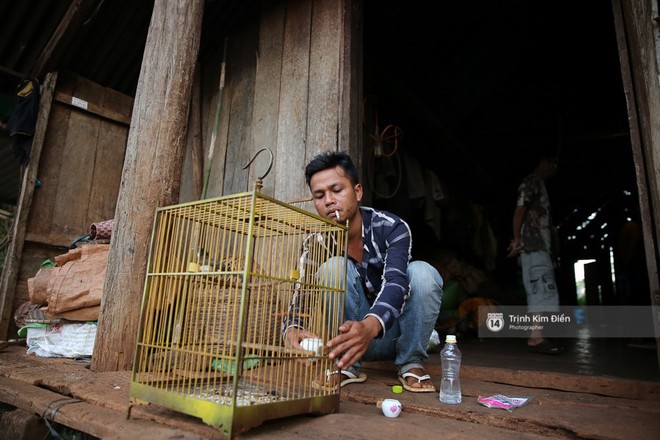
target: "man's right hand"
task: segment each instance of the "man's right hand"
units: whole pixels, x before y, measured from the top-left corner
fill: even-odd
[[[341,369],[349,368],[365,354],[374,338],[380,333],[381,329],[380,322],[372,316],[367,316],[363,321],[347,321],[339,327],[340,334],[334,338],[328,341],[327,345],[331,350],[328,358],[333,359],[337,358],[337,366]]]
[[[308,338],[318,338],[318,336],[313,333],[303,329],[295,327],[291,327],[286,331],[284,343],[286,348],[298,349],[302,349],[300,343],[303,339]]]
[[[521,252],[522,248],[522,244],[520,240],[521,239],[513,239],[508,247],[509,252],[507,257],[511,257],[516,256]]]

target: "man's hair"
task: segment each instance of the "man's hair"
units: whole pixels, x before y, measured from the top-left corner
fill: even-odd
[[[337,166],[341,167],[345,174],[351,181],[354,186],[359,182],[359,177],[357,168],[348,154],[344,152],[328,151],[317,155],[309,162],[305,169],[305,176],[307,185],[309,186],[312,176],[318,172],[328,169],[334,168]]]

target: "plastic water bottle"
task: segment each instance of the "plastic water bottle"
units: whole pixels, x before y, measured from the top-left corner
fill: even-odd
[[[462,402],[462,398],[459,373],[460,373],[461,357],[461,353],[457,346],[456,335],[447,335],[444,346],[441,352],[442,378],[439,396],[439,400],[444,403],[451,404],[458,404]]]

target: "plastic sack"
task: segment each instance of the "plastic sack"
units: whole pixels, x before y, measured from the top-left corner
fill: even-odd
[[[40,357],[64,357],[71,358],[88,357],[92,356],[97,328],[97,322],[90,322],[88,323],[68,323],[46,324],[29,324],[25,327],[19,330],[19,336],[25,328],[27,331],[27,338],[26,342],[28,347],[27,354],[34,354]]]
[[[427,344],[427,352],[429,352],[439,347],[440,343],[440,338],[438,332],[434,329]]]
[[[41,267],[34,278],[27,279],[30,302],[47,305],[45,313],[47,319],[63,318],[72,321],[93,321],[98,319],[105,278],[109,249],[109,244],[88,244],[79,248],[73,249],[66,253],[55,257],[55,267]]]
[[[531,398],[529,397],[509,397],[499,394],[486,397],[478,396],[477,401],[488,408],[497,408],[504,409],[510,412],[514,409],[518,407],[522,406],[528,403]]]

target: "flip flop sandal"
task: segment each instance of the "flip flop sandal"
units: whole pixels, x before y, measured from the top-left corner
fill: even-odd
[[[316,380],[312,382],[312,386],[316,389],[320,389],[328,391],[333,391],[338,388],[337,384],[333,385],[326,385],[330,380],[332,375],[336,374],[340,374],[346,376],[346,379],[344,379],[340,382],[339,387],[342,387],[351,383],[361,383],[367,381],[367,375],[364,373],[360,373],[357,375],[351,371],[347,370],[336,371],[332,371],[328,369],[326,372],[326,380],[324,385],[320,383]]]
[[[409,372],[407,372],[399,376],[399,380],[404,388],[408,391],[412,392],[421,393],[434,392],[436,391],[434,386],[428,387],[413,387],[408,384],[406,378],[411,377],[415,378],[420,385],[423,380],[430,380],[430,376],[427,374],[422,376]]]

